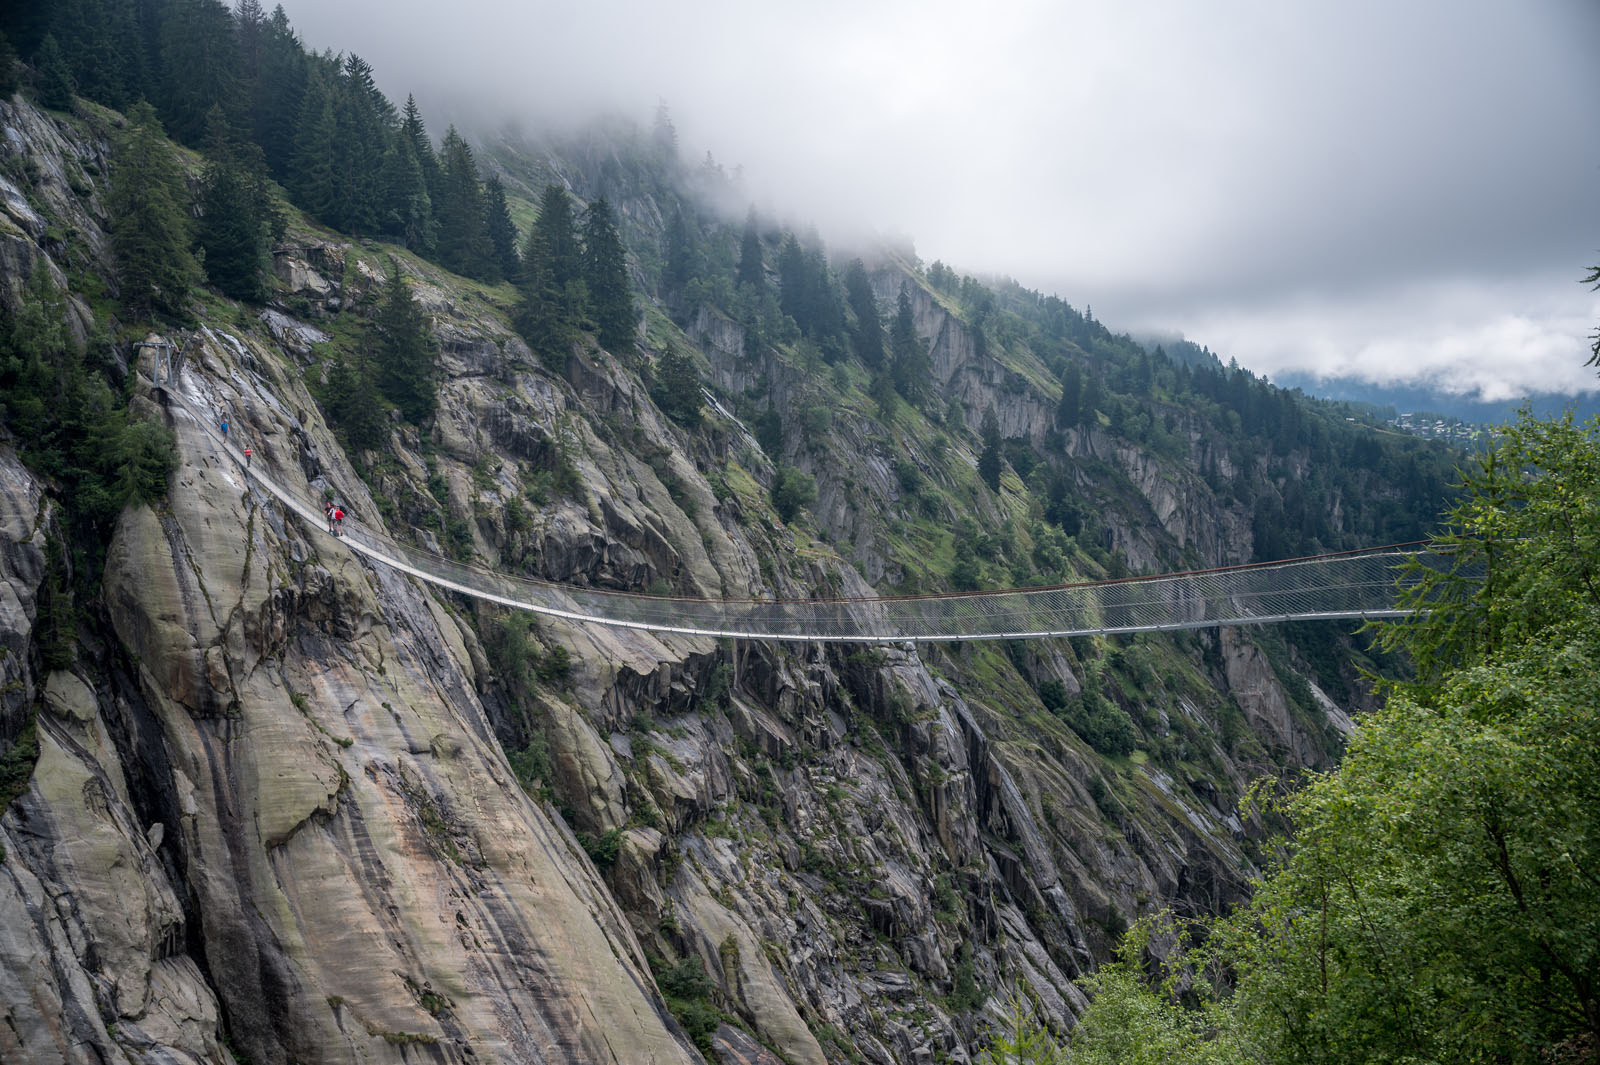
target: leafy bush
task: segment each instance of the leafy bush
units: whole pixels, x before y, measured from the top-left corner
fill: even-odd
[[[780,519],[787,523],[791,522],[800,510],[814,502],[816,498],[815,482],[811,476],[790,467],[783,467],[777,473],[771,491],[771,501]]]

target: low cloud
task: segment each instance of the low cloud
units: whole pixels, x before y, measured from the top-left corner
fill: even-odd
[[[376,65],[380,83],[397,99],[414,90],[437,135],[447,121],[484,133],[507,121],[573,123],[607,109],[647,122],[659,99],[671,106],[686,157],[742,166],[751,198],[798,222],[815,222],[832,245],[853,244],[871,232],[909,233],[921,254],[968,272],[1002,273],[1094,312],[1115,329],[1157,322],[1207,340],[1248,365],[1261,357],[1377,373],[1498,346],[1506,365],[1485,381],[1514,381],[1523,370],[1549,380],[1572,314],[1565,280],[1600,258],[1600,146],[1591,109],[1600,95],[1600,7],[1591,0],[1417,0],[1318,0],[1289,4],[1171,0],[994,0],[826,0],[789,6],[714,0],[609,0],[565,5],[474,0],[284,0],[310,45],[354,50]],[[1425,318],[1462,309],[1437,293],[1475,285],[1483,299],[1521,299],[1536,282],[1555,286],[1536,310],[1516,302],[1468,307],[1468,318]]]

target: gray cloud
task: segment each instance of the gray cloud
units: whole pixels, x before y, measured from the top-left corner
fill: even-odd
[[[879,230],[911,234],[922,254],[965,270],[1004,273],[1094,311],[1112,327],[1177,329],[1258,369],[1380,366],[1425,369],[1450,350],[1498,387],[1583,387],[1595,379],[1560,367],[1581,363],[1594,304],[1574,279],[1600,255],[1600,141],[1591,105],[1600,97],[1600,6],[1589,0],[1318,0],[1299,4],[1009,0],[978,6],[967,0],[826,0],[790,6],[725,0],[518,5],[500,0],[286,0],[289,15],[312,46],[354,49],[374,64],[392,96],[415,90],[437,128],[449,121],[484,131],[504,121],[558,122],[612,109],[646,121],[659,98],[671,105],[685,153],[743,165],[753,199],[817,224],[834,243]],[[1526,319],[1527,330],[1492,327]]]

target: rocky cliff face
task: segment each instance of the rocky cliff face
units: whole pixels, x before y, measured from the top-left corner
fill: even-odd
[[[665,637],[543,620],[526,634],[492,610],[370,565],[264,497],[148,379],[134,349],[122,347],[136,406],[175,430],[180,459],[165,505],[122,514],[70,667],[44,671],[36,629],[57,500],[8,451],[0,450],[0,642],[7,746],[32,722],[40,756],[27,787],[0,819],[0,1057],[7,1061],[227,1062],[230,1049],[256,1063],[371,1061],[666,1062],[699,1060],[682,999],[713,1012],[702,1039],[727,1061],[970,1061],[1004,990],[1022,980],[1048,1023],[1065,1027],[1084,1001],[1072,980],[1093,966],[1126,920],[1163,904],[1214,908],[1237,896],[1251,867],[1232,805],[1267,747],[1291,762],[1325,760],[1330,741],[1284,694],[1276,665],[1242,633],[1128,647],[1131,706],[1143,737],[1182,756],[1105,760],[1040,704],[1035,689],[1049,679],[1076,693],[1084,659],[1067,644],[875,650]],[[337,495],[355,519],[492,567],[576,583],[697,595],[870,594],[872,581],[914,565],[898,521],[914,505],[894,466],[908,455],[933,482],[973,455],[971,434],[952,424],[942,445],[908,430],[891,444],[864,413],[844,407],[770,456],[725,408],[689,435],[651,403],[637,358],[576,349],[559,375],[541,367],[505,325],[505,295],[407,261],[443,352],[439,413],[427,434],[399,425],[385,453],[346,456],[307,387],[331,334],[365,315],[388,253],[297,225],[277,257],[279,300],[262,314],[207,302],[195,327],[169,336],[187,352],[177,384],[192,407],[226,416],[275,479],[309,498]],[[74,253],[103,271],[104,232],[92,173],[81,195],[53,178],[104,154],[91,127],[4,104],[9,172],[0,271],[11,299],[36,256],[67,281],[38,217],[70,228]],[[1067,447],[1115,466],[1139,504],[1111,518],[1112,548],[1136,566],[1188,549],[1212,563],[1235,559],[1244,525],[1187,470],[1086,430]],[[964,405],[970,427],[992,405],[1010,437],[1048,433],[1050,404],[1017,388],[1020,371],[976,354],[960,323],[919,288],[916,317],[946,395]],[[654,318],[644,361],[668,343],[699,348],[713,382],[731,396],[762,387],[797,425],[818,398],[814,366],[746,358],[737,325],[706,312],[684,334]],[[816,526],[780,522],[764,493],[780,460],[817,475]],[[1222,719],[1240,710],[1263,743],[1228,744]],[[696,959],[709,980],[695,990],[663,975]],[[976,500],[980,519],[1000,522],[1005,504]],[[621,196],[630,218],[660,217]]]

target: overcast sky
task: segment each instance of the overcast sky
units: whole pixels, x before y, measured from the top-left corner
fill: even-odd
[[[1600,257],[1600,6],[1595,0],[815,0],[780,5],[753,0],[282,0],[308,46],[358,52],[397,101],[415,91],[437,136],[447,121],[483,127],[620,110],[647,124],[659,99],[669,104],[686,156],[742,166],[753,198],[792,218],[814,221],[834,245],[871,230],[909,235],[921,256],[970,272],[999,272],[1085,308],[1114,330],[1178,332],[1264,374],[1291,369],[1433,383],[1495,399],[1528,391],[1600,388],[1584,362],[1600,299],[1577,281]]]

